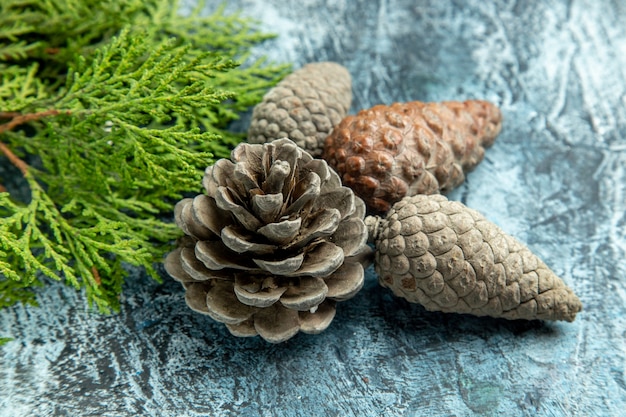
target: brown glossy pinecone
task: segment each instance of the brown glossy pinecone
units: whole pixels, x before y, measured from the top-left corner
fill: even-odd
[[[380,105],[361,111],[356,115],[345,117],[325,141],[323,158],[339,173],[343,183],[354,190],[366,203],[369,210],[375,213],[386,213],[392,204],[407,195],[430,194],[449,191],[464,181],[464,174],[478,164],[484,156],[484,147],[490,146],[501,129],[501,113],[495,105],[485,101],[470,100],[463,102],[424,103],[417,101],[405,103],[395,103],[390,106]]]
[[[342,186],[336,173],[322,160],[317,160],[286,138],[262,145],[241,144],[232,151],[230,160],[223,159],[208,167],[202,182],[207,194],[181,200],[175,207],[175,220],[187,236],[179,247],[166,257],[165,266],[168,273],[186,287],[186,302],[191,308],[225,324],[235,336],[259,335],[270,342],[281,342],[293,336],[300,330],[307,333],[319,333],[329,325],[335,315],[335,302],[345,300],[356,294],[363,284],[364,272],[359,257],[370,248],[366,245],[367,230],[363,221],[366,205],[348,188]]]
[[[262,102],[255,106],[248,134],[248,142],[253,143],[265,143],[280,138],[288,138],[317,158],[321,156],[325,138],[347,113],[350,107],[352,98],[351,85],[351,76],[345,67],[333,62],[322,62],[308,64],[288,76],[280,82],[265,95]]]
[[[563,320],[571,322],[582,308],[581,300],[547,266],[524,245],[507,234],[480,214],[458,202],[453,202],[440,195],[420,195],[404,198],[393,206],[385,219],[371,216],[366,219],[370,233],[370,240],[376,241],[375,267],[381,285],[389,288],[398,296],[422,305],[428,310],[517,319]]]

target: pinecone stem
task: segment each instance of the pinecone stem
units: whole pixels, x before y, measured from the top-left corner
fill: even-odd
[[[364,222],[366,226],[368,233],[368,243],[373,243],[377,240],[379,233],[382,229],[381,226],[383,221],[382,217],[378,216],[374,216],[370,215],[370,216],[365,217]]]

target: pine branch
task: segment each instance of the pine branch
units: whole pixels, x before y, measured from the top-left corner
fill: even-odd
[[[156,24],[152,24],[148,21],[142,21],[141,27],[147,27],[151,36],[161,39],[174,37],[180,45],[185,44],[191,46],[190,52],[209,51],[228,57],[242,65],[237,69],[238,77],[234,78],[223,72],[207,72],[197,74],[199,78],[216,87],[225,89],[233,93],[233,97],[228,102],[187,109],[178,116],[192,126],[198,126],[198,121],[212,121],[208,125],[204,123],[203,128],[221,136],[221,141],[213,143],[212,152],[219,157],[228,157],[231,149],[242,140],[243,136],[225,130],[230,122],[239,119],[239,115],[261,100],[266,91],[289,72],[290,67],[286,65],[272,67],[274,74],[267,72],[267,63],[262,58],[254,60],[250,59],[250,50],[254,45],[275,37],[253,30],[249,20],[236,14],[224,15],[225,3],[210,16],[201,16],[207,1],[200,0],[188,16],[184,19],[177,13],[179,0],[164,1],[157,3],[149,14]],[[171,7],[172,1],[177,6]]]
[[[39,286],[42,284],[38,281],[28,283],[11,280],[0,275],[0,309],[12,306],[18,303],[21,303],[29,305],[36,305],[35,296],[34,292],[32,290],[32,286]]]
[[[16,115],[20,115],[22,110],[38,100],[45,99],[48,95],[45,84],[38,78],[39,65],[35,62],[28,67],[15,66],[7,66],[0,63],[0,109],[3,119],[8,117],[12,118]]]
[[[15,155],[6,144],[0,142],[0,150],[25,176],[31,191],[31,202],[24,207],[13,203],[6,194],[0,194],[0,203],[3,213],[0,229],[0,249],[8,252],[7,261],[0,260],[0,273],[11,279],[32,282],[39,272],[56,279],[59,273],[74,287],[86,287],[89,300],[105,311],[117,305],[116,296],[120,281],[105,282],[100,278],[99,270],[120,278],[124,273],[110,269],[110,259],[144,267],[156,278],[152,263],[158,260],[163,252],[146,245],[152,238],[165,244],[179,233],[173,225],[155,221],[154,213],[166,206],[164,196],[177,197],[193,183],[195,188],[202,170],[211,155],[207,153],[192,153],[179,147],[190,140],[209,141],[213,135],[196,132],[189,134],[176,125],[160,129],[137,127],[158,120],[169,120],[181,102],[200,104],[208,100],[218,100],[229,96],[196,83],[177,91],[169,85],[179,80],[184,80],[201,65],[212,65],[199,57],[188,62],[183,59],[185,49],[167,41],[144,59],[148,45],[139,38],[132,38],[125,32],[99,54],[90,65],[85,64],[70,73],[67,91],[56,100],[57,105],[71,110],[51,110],[18,116],[0,127],[0,133],[26,122],[48,117],[47,128],[33,137],[21,137],[22,143],[11,142],[41,157],[43,170],[31,168]],[[102,130],[107,117],[114,123],[115,133]],[[143,191],[141,203],[127,199]],[[174,183],[164,195],[160,190],[163,184]],[[108,145],[114,139],[120,152]],[[117,207],[106,206],[116,202]]]
[[[278,81],[286,71],[285,67],[250,65],[243,69],[234,60],[267,35],[253,34],[247,20],[218,14],[203,19],[196,10],[190,17],[177,16],[178,0],[123,0],[116,11],[125,10],[134,27],[148,27],[144,34],[128,28],[112,39],[107,33],[120,23],[111,19],[95,23],[74,15],[77,10],[87,13],[111,2],[72,0],[8,0],[0,5],[0,22],[22,15],[25,25],[5,32],[0,24],[0,62],[3,38],[33,43],[32,39],[48,39],[4,65],[0,87],[0,154],[20,170],[31,193],[21,202],[0,185],[0,289],[11,295],[1,307],[17,300],[34,301],[29,287],[40,282],[42,276],[64,280],[71,286],[85,289],[88,301],[103,311],[117,308],[127,264],[141,266],[156,280],[160,279],[154,267],[180,232],[174,224],[161,219],[171,217],[174,203],[186,192],[197,191],[204,168],[211,163],[215,152],[226,152],[233,139],[223,139],[225,126],[261,97],[262,92]],[[49,32],[64,18],[77,38],[57,39],[58,33]],[[206,19],[214,21],[213,32],[206,30],[203,25]],[[37,25],[43,18],[50,19],[45,29]],[[69,67],[62,68],[70,54],[73,58]],[[66,6],[57,14],[54,9],[62,3]],[[229,36],[235,40],[227,42],[221,38]]]

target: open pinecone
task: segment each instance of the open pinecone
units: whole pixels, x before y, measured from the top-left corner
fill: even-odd
[[[287,340],[300,330],[306,333],[319,333],[329,325],[335,315],[335,302],[345,300],[355,295],[363,285],[364,273],[360,258],[367,250],[367,231],[364,223],[365,205],[349,188],[343,187],[337,174],[322,160],[314,159],[289,139],[281,139],[265,144],[241,144],[232,151],[230,160],[222,159],[206,169],[203,184],[207,194],[181,200],[175,207],[175,220],[187,236],[181,240],[180,247],[169,254],[165,260],[165,269],[186,288],[186,303],[194,310],[208,315],[227,326],[231,333],[237,336],[259,335],[267,341],[277,343]]]
[[[496,106],[486,101],[469,100],[464,102],[425,103],[417,101],[405,103],[395,103],[390,106],[378,105],[343,119],[325,141],[323,158],[340,174],[343,184],[353,189],[358,196],[362,198],[373,213],[386,213],[392,204],[405,196],[446,192],[463,182],[465,173],[478,164],[484,156],[484,147],[490,146],[501,129],[501,112]]]
[[[350,107],[352,98],[351,77],[347,69],[338,63],[330,62],[317,62],[308,64],[289,75],[265,95],[262,102],[255,106],[248,134],[248,142],[253,143],[263,143],[285,137],[290,139],[317,158],[321,156],[325,138],[347,113]]]

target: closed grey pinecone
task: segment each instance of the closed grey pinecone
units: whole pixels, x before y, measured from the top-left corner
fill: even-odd
[[[350,107],[352,98],[351,85],[351,77],[347,69],[339,64],[331,62],[321,62],[308,64],[289,75],[268,92],[260,103],[255,106],[247,139],[251,143],[265,143],[285,136],[316,157],[321,157],[325,139],[347,113]]]
[[[203,182],[207,194],[181,200],[176,206],[175,220],[187,236],[179,247],[166,257],[165,266],[168,273],[186,287],[186,301],[191,308],[224,323],[233,334],[239,336],[259,335],[268,341],[276,343],[289,339],[300,330],[307,333],[319,333],[329,325],[335,315],[335,302],[353,297],[363,285],[364,273],[360,258],[367,250],[367,230],[363,221],[366,205],[348,188],[342,186],[338,176],[323,160],[317,160],[286,138],[264,144],[241,144],[232,151],[230,160],[224,158],[207,168]]]
[[[458,202],[449,201],[442,195],[419,195],[406,197],[395,204],[385,218],[370,217],[366,219],[370,233],[370,239],[376,241],[375,266],[381,285],[389,288],[398,296],[423,305],[428,310],[517,319],[563,320],[571,322],[582,308],[581,300],[545,264],[524,245],[502,231],[499,227],[485,219],[482,215]]]

